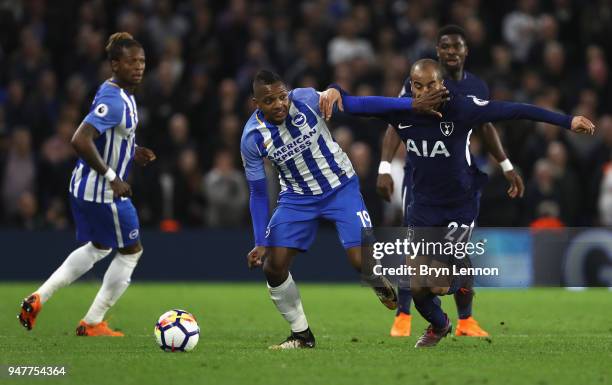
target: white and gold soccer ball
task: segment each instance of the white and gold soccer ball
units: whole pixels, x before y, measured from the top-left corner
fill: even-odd
[[[156,324],[154,332],[157,342],[161,349],[168,352],[174,352],[176,351],[185,352],[193,350],[198,343],[200,330],[197,322],[194,316],[190,313],[184,310],[174,309],[163,313]]]

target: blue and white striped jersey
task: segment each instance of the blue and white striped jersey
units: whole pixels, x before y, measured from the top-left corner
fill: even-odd
[[[135,150],[135,132],[138,121],[138,113],[134,96],[108,79],[99,87],[89,112],[83,121],[96,128],[101,135],[94,141],[98,151],[107,165],[113,169],[122,180],[126,179],[130,171]],[[70,194],[77,198],[92,202],[113,203],[113,192],[105,178],[87,165],[83,159],[79,158],[73,171],[69,187]]]
[[[249,181],[259,180],[265,178],[263,159],[265,157],[272,161],[278,170],[281,188],[281,195],[294,193],[301,195],[317,196],[333,190],[348,181],[355,173],[349,159],[332,137],[325,121],[320,115],[319,106],[319,93],[312,88],[298,88],[289,92],[289,113],[283,124],[277,126],[265,120],[261,111],[256,110],[245,125],[241,141],[241,150],[246,176]]]

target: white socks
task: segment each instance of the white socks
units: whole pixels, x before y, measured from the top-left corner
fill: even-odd
[[[70,284],[92,268],[94,264],[109,254],[113,249],[102,250],[95,248],[91,242],[73,251],[64,262],[35,293],[39,294],[43,304],[52,296],[55,291]]]
[[[113,306],[129,286],[132,273],[143,251],[132,254],[126,255],[118,253],[109,266],[104,276],[103,283],[91,306],[84,319],[87,324],[92,325],[102,322],[104,316],[110,307]]]
[[[308,324],[303,309],[299,292],[295,283],[292,278],[291,274],[289,273],[287,280],[277,287],[272,287],[268,284],[269,293],[271,298],[278,310],[290,324],[293,332],[302,332],[308,328]]]

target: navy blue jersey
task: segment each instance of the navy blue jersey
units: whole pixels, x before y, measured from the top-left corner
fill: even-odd
[[[445,78],[445,85],[449,91],[455,93],[469,97],[475,96],[480,99],[488,100],[490,96],[489,89],[486,83],[482,79],[467,71],[464,71],[462,79],[458,81],[450,78]],[[406,157],[404,169],[404,173],[402,193],[402,198],[404,206],[404,216],[406,215],[408,206],[412,200],[412,166],[411,168],[409,157]],[[409,76],[404,82],[400,95],[402,97],[412,97]]]
[[[467,97],[451,91],[450,100],[441,107],[442,119],[430,115],[416,114],[409,111],[390,113],[378,116],[394,127],[406,145],[408,159],[412,168],[412,194],[414,202],[427,205],[444,205],[455,204],[473,199],[488,177],[473,164],[469,148],[469,140],[473,127],[487,122],[517,119],[527,119],[547,122],[568,128],[571,126],[571,117],[546,110],[527,104],[485,100],[475,97]]]

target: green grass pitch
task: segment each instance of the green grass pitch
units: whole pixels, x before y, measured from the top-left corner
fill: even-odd
[[[381,306],[369,289],[355,285],[300,284],[303,302],[312,329],[317,339],[317,349],[300,351],[268,351],[266,346],[281,341],[288,333],[289,329],[270,301],[264,284],[136,283],[109,313],[111,325],[123,330],[127,336],[123,338],[84,338],[73,335],[76,325],[87,309],[97,290],[97,283],[80,283],[60,291],[45,305],[34,331],[26,332],[15,319],[20,298],[36,288],[36,284],[0,283],[0,365],[68,365],[66,377],[52,379],[8,378],[5,372],[0,375],[0,383],[15,384],[219,384],[313,385],[318,384],[424,384],[428,385],[461,384],[532,384],[543,385],[612,384],[612,292],[605,289],[594,289],[578,292],[556,289],[505,290],[480,289],[475,299],[475,316],[492,335],[491,340],[449,336],[437,348],[418,350],[413,348],[416,339],[426,325],[418,315],[414,316],[412,337],[398,339],[387,336],[394,313]],[[153,327],[158,316],[172,308],[183,308],[195,314],[202,328],[198,347],[192,353],[164,353],[157,347],[153,335]],[[452,298],[444,298],[445,309],[455,322],[456,315]]]

